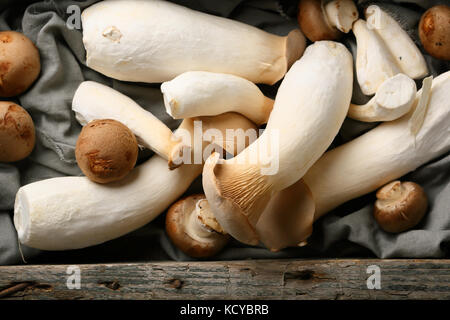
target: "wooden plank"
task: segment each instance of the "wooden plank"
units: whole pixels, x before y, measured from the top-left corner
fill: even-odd
[[[345,259],[320,259],[316,260],[266,260],[183,262],[167,262],[116,264],[79,265],[81,289],[69,289],[67,285],[68,273],[68,265],[42,265],[8,266],[0,267],[0,299],[189,299],[229,299],[233,300],[244,299],[382,299],[450,299],[450,260],[389,260],[365,259],[361,260]],[[378,266],[381,272],[380,276],[381,289],[367,289],[367,279],[372,275],[366,271],[371,264]]]

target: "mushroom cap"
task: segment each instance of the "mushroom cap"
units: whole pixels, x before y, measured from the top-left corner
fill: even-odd
[[[429,54],[438,59],[446,60],[450,60],[450,6],[446,5],[437,5],[427,10],[421,17],[419,25],[419,36],[424,48]]]
[[[9,97],[21,94],[28,89],[38,76],[40,72],[40,59],[39,52],[31,40],[21,33],[13,31],[2,31],[0,34],[0,97]]]
[[[204,226],[204,232],[208,235],[204,237],[201,235],[193,236],[191,231],[188,230],[188,224],[190,223],[189,219],[200,219],[200,217],[191,215],[196,215],[198,202],[206,199],[205,195],[201,194],[194,194],[179,200],[170,207],[166,216],[166,231],[169,237],[174,244],[178,248],[186,254],[192,257],[199,258],[204,258],[212,256],[216,254],[223,249],[228,242],[230,237],[226,235],[217,232]],[[198,220],[199,226],[203,225],[202,220]]]
[[[289,187],[273,195],[257,223],[256,228],[262,243],[274,253],[286,247],[303,246],[306,242],[307,238],[312,234],[315,210],[315,204],[313,196],[309,188],[302,178]]]
[[[35,145],[35,127],[32,118],[26,110],[20,106],[12,102],[4,101],[0,101],[0,162],[12,162],[21,160],[28,156],[32,151]]]
[[[336,40],[340,38],[343,34],[342,32],[335,28],[331,26],[327,20],[326,14],[322,5],[322,0],[300,0],[298,8],[298,14],[297,16],[298,22],[302,31],[307,38],[312,41],[329,40]]]
[[[393,181],[377,191],[376,195],[377,199],[374,208],[374,216],[381,228],[387,232],[394,233],[402,232],[412,228],[418,224],[426,213],[428,206],[428,202],[427,197],[424,191],[418,184],[411,182],[407,182]]]
[[[131,130],[121,123],[115,120],[106,119],[104,120],[94,120],[85,125],[82,130],[77,141],[75,153],[77,162],[83,173],[91,180],[100,183],[107,183],[120,180],[126,176],[134,167],[136,163],[138,154],[138,145],[135,137]]]

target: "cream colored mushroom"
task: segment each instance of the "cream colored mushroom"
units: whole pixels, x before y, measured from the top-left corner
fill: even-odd
[[[450,151],[450,130],[448,125],[450,121],[450,106],[448,102],[450,89],[450,71],[440,75],[433,80],[427,111],[423,124],[417,134],[411,133],[411,120],[416,108],[421,101],[428,101],[423,95],[423,89],[419,90],[411,112],[403,117],[394,121],[383,123],[365,134],[324,154],[309,170],[304,176],[302,181],[298,181],[295,196],[285,200],[286,204],[295,201],[291,199],[298,198],[301,203],[291,205],[293,211],[265,210],[258,221],[257,228],[261,241],[274,250],[278,250],[288,246],[294,246],[305,240],[312,226],[304,222],[311,221],[311,207],[315,208],[313,222],[340,205],[350,200],[374,191],[388,183],[403,176],[424,164]],[[280,212],[285,215],[285,219],[279,217]],[[306,185],[307,189],[303,190],[302,182]],[[297,229],[291,224],[297,224]],[[285,205],[281,201],[280,206]]]
[[[399,118],[410,111],[414,101],[415,101],[417,90],[415,82],[410,78],[403,74],[398,74],[383,82],[372,99],[364,105],[359,105],[351,104],[349,109],[348,116],[353,119],[366,122],[385,121],[391,121]]]
[[[189,148],[173,135],[172,131],[161,121],[152,114],[141,107],[129,97],[105,85],[91,81],[86,81],[81,83],[75,93],[72,103],[72,109],[75,113],[76,118],[83,126],[92,120],[107,119],[111,119],[121,122],[135,134],[139,144],[152,150],[162,157],[168,160],[169,167],[173,169],[182,164],[181,160],[184,152],[190,153]]]
[[[85,9],[82,14],[83,40],[87,53],[86,62],[89,67],[108,76],[119,80],[158,83],[170,80],[182,73],[195,70],[234,74],[256,83],[273,84],[282,78],[292,63],[302,55],[306,44],[305,38],[299,29],[293,30],[285,37],[274,35],[252,26],[236,21],[195,11],[167,1],[148,0],[144,1],[134,0],[118,0],[116,1],[101,1]]]
[[[227,112],[237,112],[242,114],[255,123],[259,125],[266,123],[273,107],[273,100],[265,96],[255,84],[243,78],[234,75],[199,71],[190,71],[182,74],[170,81],[166,82],[161,85],[161,90],[164,96],[164,102],[167,113],[175,119],[180,119],[198,116],[212,116]]]
[[[428,74],[428,69],[424,57],[409,35],[400,25],[397,21],[379,7],[375,5],[371,5],[365,9],[365,15],[367,22],[367,26],[371,29],[375,31],[384,42],[402,72],[403,73],[414,79],[418,79],[422,78]]]
[[[368,28],[366,21],[360,19],[355,22],[352,29],[355,36],[357,44],[356,63],[356,71],[357,79],[362,91],[366,95],[370,95],[375,94],[378,89],[382,84],[386,80],[401,72],[401,71],[385,44],[376,32],[372,29]]]
[[[255,230],[255,225],[264,208],[273,194],[290,186],[300,179],[329,146],[336,135],[347,113],[351,98],[353,75],[351,54],[342,44],[329,41],[320,41],[309,46],[300,60],[295,63],[285,77],[278,91],[273,109],[265,131],[257,140],[233,159],[221,161],[216,153],[206,161],[203,173],[203,185],[205,194],[218,222],[225,231],[241,242],[249,244],[258,244],[258,236]],[[263,152],[267,157],[260,156]]]

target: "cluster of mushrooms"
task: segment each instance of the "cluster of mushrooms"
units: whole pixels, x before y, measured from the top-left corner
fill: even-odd
[[[198,12],[169,2],[154,0],[116,0],[99,2],[84,10],[82,16],[84,45],[87,53],[86,62],[89,67],[109,77],[124,81],[160,83],[166,112],[175,119],[184,119],[175,132],[128,97],[107,86],[91,81],[82,82],[74,95],[72,107],[76,118],[83,127],[76,148],[77,162],[87,177],[59,177],[25,185],[17,192],[14,220],[20,242],[28,246],[45,250],[64,250],[82,248],[106,242],[144,226],[168,208],[166,230],[173,243],[184,252],[193,257],[209,257],[220,251],[231,237],[247,245],[262,244],[273,251],[293,246],[304,246],[311,234],[314,221],[343,203],[379,189],[374,210],[374,218],[387,232],[400,232],[416,226],[428,208],[426,193],[417,184],[397,181],[400,177],[450,150],[450,95],[450,71],[431,79],[423,55],[410,37],[388,13],[373,5],[364,10],[365,19],[359,19],[359,12],[352,0],[300,1],[298,18],[302,31],[295,29],[283,38],[239,22]],[[223,134],[228,130],[256,130],[265,124],[265,129],[255,140],[239,145],[236,141],[214,140],[215,150],[203,161],[192,163],[194,141],[185,139],[194,135],[196,121],[201,121],[203,130],[214,129]],[[349,142],[327,151],[346,117],[368,122],[383,121],[377,127]],[[374,95],[366,105],[352,104],[354,66],[358,83],[365,95]],[[348,48],[336,40],[352,30],[357,40],[356,64]],[[179,199],[195,179],[202,175],[204,193]],[[282,80],[275,99],[267,98],[255,84],[274,84]],[[156,153],[152,158],[135,167],[139,147],[151,149]],[[246,161],[262,150],[269,157],[252,162]],[[277,171],[268,174],[263,171],[277,160]],[[272,137],[277,134],[278,150],[274,151]],[[442,42],[448,54],[450,42],[446,37]],[[422,89],[417,90],[415,80],[423,79]],[[203,142],[203,151],[211,144]],[[438,37],[427,33],[429,40]],[[450,30],[448,22],[444,34]],[[308,45],[304,33],[312,43]]]

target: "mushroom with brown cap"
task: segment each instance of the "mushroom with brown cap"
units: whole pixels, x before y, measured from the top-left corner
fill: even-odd
[[[421,186],[413,182],[407,182],[393,181],[377,191],[376,195],[377,199],[374,206],[374,217],[381,228],[387,232],[394,233],[399,233],[412,228],[420,222],[426,213],[428,206],[428,200],[426,194]]]
[[[204,258],[212,256],[216,254],[225,247],[228,242],[230,237],[220,228],[211,211],[205,196],[202,194],[195,194],[184,198],[178,201],[170,207],[166,216],[166,232],[173,243],[182,251],[188,255],[197,258]]]
[[[133,100],[127,96],[105,85],[92,81],[85,81],[80,84],[75,93],[72,103],[72,109],[75,113],[76,118],[83,126],[93,120],[104,119],[110,119],[118,121],[122,123],[132,131],[136,137],[139,144],[152,150],[162,157],[168,160],[168,164],[169,168],[174,169],[183,164],[181,160],[186,153],[190,154],[190,147],[185,145],[174,136],[172,131],[160,120],[151,113],[140,106]]]
[[[100,183],[107,183],[123,179],[134,167],[136,163],[138,155],[138,146],[136,138],[129,128],[118,121],[109,119],[90,121],[82,130],[76,143],[75,154],[78,165],[84,174],[91,180]]]
[[[429,8],[421,17],[419,25],[419,36],[424,48],[429,54],[438,59],[446,60],[450,60],[450,5],[439,5]]]
[[[32,151],[35,145],[35,127],[32,118],[26,110],[20,106],[12,102],[4,101],[0,101],[0,162],[13,162],[21,160],[27,157]]]
[[[308,39],[312,41],[329,40],[338,40],[344,33],[348,33],[352,28],[353,22],[358,19],[358,11],[353,1],[354,0],[334,0],[330,1],[318,0],[300,0],[298,8],[298,21],[302,31]]]
[[[38,76],[41,68],[39,51],[30,39],[21,33],[13,31],[2,31],[0,34],[0,97],[10,97],[21,94],[28,89]]]

